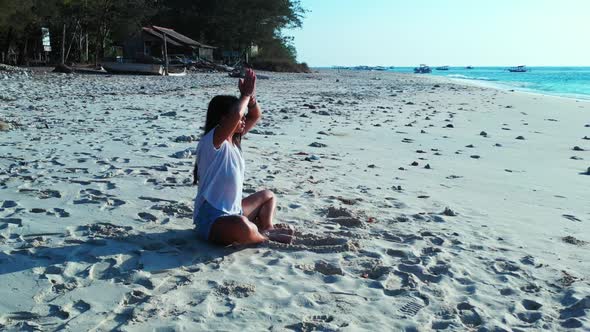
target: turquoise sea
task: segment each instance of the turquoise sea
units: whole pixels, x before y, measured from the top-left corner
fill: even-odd
[[[448,71],[439,71],[432,66],[432,73],[423,75],[443,76],[455,79],[470,81],[500,88],[521,90],[532,92],[584,99],[590,99],[590,67],[527,67],[530,71],[523,73],[512,73],[507,70],[507,67],[476,67],[473,69],[467,69],[463,67],[450,67]],[[405,73],[413,73],[413,67],[396,67],[392,69],[386,69],[389,71]]]

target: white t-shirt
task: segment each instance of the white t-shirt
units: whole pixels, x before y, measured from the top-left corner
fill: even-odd
[[[245,166],[243,157],[239,148],[225,140],[217,150],[213,142],[214,133],[217,126],[202,137],[197,146],[196,152],[198,168],[198,192],[195,199],[194,214],[196,216],[202,203],[206,201],[215,208],[229,214],[240,214],[242,210],[242,195]]]

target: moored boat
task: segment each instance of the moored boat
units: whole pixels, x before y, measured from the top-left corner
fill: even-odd
[[[436,70],[447,71],[449,70],[449,66],[440,66],[435,68]]]
[[[418,73],[422,74],[427,73],[431,73],[431,71],[432,71],[430,67],[424,64],[420,64],[420,66],[414,68],[414,73]]]
[[[161,64],[151,64],[131,62],[115,61],[106,61],[102,63],[102,67],[108,72],[114,74],[127,74],[150,75],[164,75],[164,66]]]
[[[510,72],[525,72],[529,71],[524,64],[519,66],[508,68],[509,73]]]

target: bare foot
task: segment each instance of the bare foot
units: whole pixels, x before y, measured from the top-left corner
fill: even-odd
[[[286,234],[279,232],[271,230],[270,231],[266,231],[262,234],[265,236],[271,241],[278,242],[286,244],[291,244],[293,241],[293,236],[289,234]]]
[[[277,223],[279,224],[274,224],[272,230],[279,232],[283,234],[294,235],[295,231],[295,228],[291,225],[283,223]]]

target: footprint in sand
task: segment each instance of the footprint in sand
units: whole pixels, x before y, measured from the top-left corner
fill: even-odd
[[[101,207],[110,207],[113,209],[125,204],[127,203],[122,200],[112,197],[116,197],[114,195],[106,194],[98,190],[94,189],[84,189],[80,191],[81,199],[75,200],[72,202],[77,205],[80,204],[98,204],[103,206]]]
[[[457,305],[457,308],[461,322],[468,328],[475,328],[483,323],[482,319],[478,312],[476,311],[474,306],[466,302],[462,302]]]
[[[321,236],[313,234],[306,234],[295,232],[294,240],[291,244],[287,244],[271,241],[265,243],[265,246],[274,249],[301,251],[310,251],[318,253],[332,253],[352,251],[358,250],[359,246],[357,242],[347,238],[340,238],[328,236]]]
[[[45,189],[43,190],[33,189],[29,189],[23,188],[25,189],[19,189],[19,192],[36,196],[40,199],[59,198],[63,197],[62,196],[60,192],[56,190]]]

